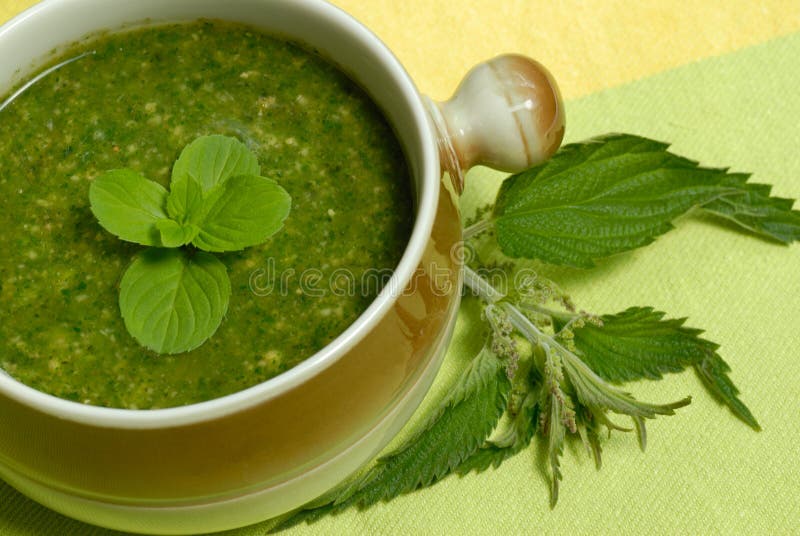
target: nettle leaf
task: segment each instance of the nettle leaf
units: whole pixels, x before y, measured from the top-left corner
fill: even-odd
[[[619,383],[641,379],[660,379],[664,373],[674,373],[700,362],[717,349],[717,345],[699,337],[703,330],[684,327],[686,318],[664,319],[665,314],[650,307],[632,307],[620,313],[601,316],[602,326],[587,323],[583,327],[571,329],[579,356],[591,369],[607,381]],[[553,318],[556,330],[561,330],[566,324],[565,318]]]
[[[727,170],[698,167],[698,163],[667,152],[667,144],[632,135],[617,134],[563,147],[550,161],[506,179],[499,191],[493,215],[499,245],[507,256],[539,259],[549,263],[587,268],[593,266],[595,259],[644,246],[672,228],[670,221],[694,207],[708,203],[724,194],[730,194],[735,190],[726,184]]]
[[[537,428],[539,405],[533,392],[529,392],[525,397],[518,411],[512,415],[508,415],[507,420],[494,438],[487,441],[459,466],[455,471],[462,476],[472,471],[479,473],[484,471],[491,467],[497,468],[504,461],[529,446]]]
[[[158,353],[173,354],[189,351],[199,346],[215,333],[226,313],[231,292],[231,287],[225,266],[214,256],[203,252],[196,252],[192,255],[180,249],[148,249],[137,256],[125,273],[121,281],[119,302],[121,313],[128,331],[140,344]]]
[[[607,383],[580,359],[565,353],[563,364],[565,372],[576,392],[578,399],[582,405],[592,408],[598,408],[607,409],[616,413],[642,418],[653,418],[657,415],[673,415],[675,409],[688,405],[691,401],[691,396],[673,403],[663,404],[655,404],[639,401],[620,389]]]
[[[104,173],[93,180],[89,190],[89,195],[91,210],[102,227],[123,240],[147,246],[162,246],[157,223],[168,218],[166,208],[168,193],[161,185],[130,169],[118,169]]]
[[[800,241],[800,211],[792,209],[795,200],[770,196],[772,186],[764,184],[746,183],[750,175],[746,174],[734,174],[727,177],[724,184],[736,191],[720,197],[702,206],[703,210],[730,220],[734,223],[764,237],[785,243]]]
[[[734,413],[752,427],[758,430],[758,424],[752,414],[737,396],[738,392],[727,375],[730,370],[727,365],[717,353],[718,345],[700,337],[702,330],[685,327],[686,318],[664,319],[665,314],[650,307],[632,307],[621,313],[601,316],[603,325],[599,326],[588,323],[582,327],[570,329],[578,356],[593,371],[605,380],[616,383],[645,379],[660,379],[664,373],[679,372],[690,366],[695,367],[702,378],[716,396],[729,406]],[[566,318],[553,317],[554,327],[560,331],[566,324]]]
[[[708,388],[720,401],[728,406],[732,412],[755,430],[760,430],[760,426],[748,407],[738,398],[739,391],[728,375],[731,369],[718,354],[714,353],[695,365],[695,370]]]
[[[171,182],[171,189],[175,189],[175,184],[190,178],[195,180],[201,187],[204,192],[208,191],[218,184],[236,175],[260,175],[260,168],[256,156],[240,141],[231,137],[219,135],[199,137],[184,148],[173,168]]]
[[[276,181],[255,175],[238,175],[228,179],[222,184],[218,194],[209,196],[202,220],[198,223],[199,231],[192,243],[199,248],[213,252],[234,251],[262,243],[281,228],[291,209],[291,197]]]
[[[551,471],[550,480],[550,507],[553,508],[556,504],[558,500],[560,485],[563,475],[561,471],[560,459],[563,454],[563,448],[567,430],[564,415],[565,406],[557,399],[555,394],[549,394],[550,401],[547,406],[548,414],[548,424],[546,433],[547,437],[547,445],[548,459]]]
[[[304,521],[313,521],[327,514],[338,512],[352,506],[363,508],[431,484],[454,471],[480,447],[495,427],[505,408],[511,385],[506,373],[506,363],[485,347],[461,375],[456,385],[418,433],[389,455],[379,459],[375,465],[356,480],[326,496],[324,501],[315,501],[310,509],[300,511],[276,528],[280,530]]]

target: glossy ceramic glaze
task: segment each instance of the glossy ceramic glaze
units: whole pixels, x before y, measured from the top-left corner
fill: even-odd
[[[0,476],[37,501],[70,516],[102,526],[145,533],[182,534],[217,531],[246,525],[289,511],[323,493],[367,461],[395,435],[421,401],[434,378],[450,336],[461,293],[461,261],[456,253],[462,235],[457,200],[466,167],[481,162],[512,171],[539,162],[557,147],[563,132],[563,113],[557,89],[542,66],[518,56],[501,57],[476,68],[451,101],[439,105],[421,97],[399,62],[372,33],[334,6],[318,0],[46,0],[0,28],[0,95],[31,74],[52,50],[99,31],[160,22],[213,18],[246,23],[318,50],[364,88],[382,109],[403,146],[415,186],[417,216],[409,245],[386,288],[355,323],[329,345],[290,371],[252,388],[211,401],[178,408],[147,411],[122,410],[87,406],[45,395],[0,373]]]
[[[323,2],[246,0],[225,1],[187,0],[112,2],[100,0],[51,0],[36,6],[0,29],[0,92],[4,92],[42,63],[52,48],[62,46],[94,32],[147,22],[216,18],[247,23],[315,48],[362,85],[382,109],[397,132],[409,162],[417,197],[417,217],[410,243],[390,283],[356,323],[327,347],[294,369],[259,386],[209,402],[185,407],[151,411],[117,410],[84,406],[39,393],[5,376],[0,377],[0,470],[7,481],[43,504],[74,517],[113,528],[152,533],[192,533],[226,529],[252,523],[294,508],[326,490],[362,464],[392,437],[417,406],[435,375],[457,308],[460,284],[458,263],[449,253],[460,237],[459,217],[454,196],[441,186],[436,146],[422,101],[404,70],[379,40],[343,12]]]

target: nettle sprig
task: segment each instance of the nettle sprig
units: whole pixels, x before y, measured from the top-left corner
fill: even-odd
[[[598,315],[576,310],[569,296],[555,283],[532,272],[520,280],[513,277],[513,259],[529,259],[578,268],[591,268],[597,259],[643,246],[672,228],[671,220],[691,210],[718,215],[761,237],[784,244],[800,240],[800,212],[792,209],[794,200],[770,197],[770,186],[746,182],[750,175],[700,167],[697,163],[668,152],[666,144],[631,135],[615,134],[563,147],[551,160],[504,180],[493,206],[479,210],[476,220],[463,232],[468,245],[508,260],[500,265],[515,286],[499,290],[482,273],[499,269],[472,259],[464,269],[465,288],[480,299],[487,331],[485,343],[440,404],[408,440],[349,481],[281,521],[276,530],[352,507],[362,508],[429,485],[452,473],[462,475],[499,466],[504,460],[528,447],[537,433],[543,436],[550,467],[550,505],[556,505],[561,477],[560,460],[567,437],[577,436],[600,468],[602,437],[606,431],[636,431],[642,450],[647,442],[645,420],[672,413],[690,403],[690,397],[664,404],[637,401],[617,384],[631,381],[661,379],[663,375],[693,367],[712,394],[755,431],[759,423],[741,399],[728,374],[730,369],[717,352],[718,345],[702,338],[700,330],[685,326],[686,318],[671,319],[650,307],[633,307],[617,314]],[[617,423],[618,415],[630,419],[630,427]]]
[[[256,156],[236,138],[215,135],[198,138],[184,148],[172,170],[170,190],[130,169],[112,170],[97,177],[90,186],[89,195],[92,212],[105,229],[123,240],[151,247],[137,255],[123,276],[120,285],[119,306],[126,328],[140,344],[158,353],[173,354],[189,351],[201,345],[215,333],[227,311],[232,288],[224,265],[213,253],[241,250],[264,242],[281,228],[290,211],[292,198],[275,180],[263,177]]]

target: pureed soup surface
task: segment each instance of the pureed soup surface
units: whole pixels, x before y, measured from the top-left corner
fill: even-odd
[[[298,364],[344,331],[374,299],[387,272],[396,266],[409,238],[414,216],[411,185],[401,148],[380,112],[363,91],[327,62],[299,48],[238,24],[204,21],[114,33],[67,50],[50,65],[94,51],[40,79],[0,113],[0,366],[13,377],[37,389],[67,399],[95,405],[139,409],[175,406],[212,399],[260,383]],[[100,227],[89,210],[88,191],[92,179],[105,170],[129,167],[167,186],[172,166],[185,144],[208,133],[238,137],[257,154],[264,176],[276,179],[291,194],[293,207],[283,229],[263,245],[219,257],[227,267],[233,289],[228,312],[216,334],[194,351],[172,356],[154,354],[140,346],[127,332],[118,307],[119,279],[141,246],[123,242]]]

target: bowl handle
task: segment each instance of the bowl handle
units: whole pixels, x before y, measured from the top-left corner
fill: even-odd
[[[544,161],[558,149],[563,137],[565,121],[563,104],[557,84],[546,68],[536,61],[524,56],[508,54],[499,56],[475,66],[465,77],[450,100],[439,103],[426,98],[427,107],[437,134],[442,170],[449,173],[457,192],[463,191],[463,176],[470,167],[480,164],[504,171],[518,172]]]

